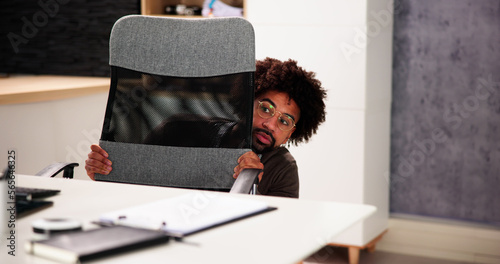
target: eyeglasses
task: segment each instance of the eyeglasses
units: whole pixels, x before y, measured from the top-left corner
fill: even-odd
[[[257,114],[262,118],[267,119],[271,118],[277,113],[279,114],[278,119],[278,128],[282,130],[283,131],[289,131],[295,127],[295,122],[292,117],[286,114],[283,114],[275,109],[275,107],[270,103],[266,101],[259,101],[259,105],[257,109]]]

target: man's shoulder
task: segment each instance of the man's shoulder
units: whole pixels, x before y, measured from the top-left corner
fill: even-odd
[[[262,194],[275,196],[292,197],[298,198],[299,187],[298,168],[295,160],[289,151],[285,147],[280,147],[269,152],[263,154],[261,160],[264,165],[264,175],[259,185],[259,190]]]
[[[273,150],[262,154],[261,162],[265,163],[269,162],[278,163],[286,163],[289,165],[291,164],[289,163],[296,164],[296,162],[294,158],[287,148],[283,147],[279,147]]]

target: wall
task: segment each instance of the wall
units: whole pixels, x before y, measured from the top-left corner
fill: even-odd
[[[391,212],[448,218],[500,225],[500,196],[497,191],[500,184],[500,76],[500,48],[500,2],[496,0],[469,1],[465,0],[435,0],[430,1],[401,0],[401,10],[395,16],[394,41],[393,91],[391,144]]]
[[[0,138],[0,167],[6,166],[8,150],[16,150],[16,173],[21,174],[34,175],[48,165],[54,162],[76,162],[80,165],[74,169],[74,177],[80,179],[89,179],[84,168],[87,156],[90,151],[90,145],[99,141],[108,94],[106,91],[95,94],[73,98],[41,102],[0,105],[0,122],[2,126],[2,138]],[[62,174],[57,176],[62,177]]]
[[[389,231],[376,247],[385,251],[475,263],[500,263],[500,232],[498,228],[500,208],[498,191],[500,172],[498,163],[500,150],[498,128],[500,124],[499,83],[498,79],[500,52],[498,48],[500,41],[500,2],[485,0],[476,1],[452,0],[400,0],[394,21],[393,103],[392,107],[391,144],[391,219],[389,223]]]

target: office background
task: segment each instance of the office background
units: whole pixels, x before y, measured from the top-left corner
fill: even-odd
[[[500,50],[497,45],[500,41],[500,4],[497,0],[463,1],[450,0],[430,1],[397,1],[394,16],[393,95],[391,137],[391,211],[396,212],[435,216],[500,224],[500,209],[500,196],[496,194],[500,180],[500,133],[500,100],[498,94]],[[36,1],[4,1],[1,5],[1,35],[9,37],[3,39],[0,54],[2,63],[0,72],[93,76],[109,76],[108,57],[108,38],[113,23],[122,15],[140,13],[139,1],[74,1],[46,1],[43,6]],[[433,137],[433,133],[443,133]]]
[[[391,129],[390,208],[392,212],[454,219],[482,223],[498,224],[500,220],[500,196],[495,192],[500,182],[499,164],[500,152],[498,127],[500,120],[498,116],[500,111],[498,79],[500,53],[498,49],[499,37],[500,4],[498,0],[402,0],[394,2],[393,71]],[[19,45],[19,52],[15,53],[9,40],[4,38],[0,45],[0,72],[96,76],[108,76],[107,43],[112,24],[119,17],[126,14],[139,13],[139,1],[55,1],[51,3],[59,3],[57,18],[47,17],[50,22],[45,24],[40,20],[34,37],[26,36],[27,42]],[[11,32],[23,36],[22,18],[32,19],[41,9],[37,1],[8,1],[0,3],[0,34],[6,36]],[[320,58],[298,57],[306,68],[317,71],[320,79],[326,76],[325,69],[316,66],[315,62],[323,63]],[[339,85],[330,80],[324,83],[329,86]],[[90,137],[95,138],[95,131],[86,131]],[[297,51],[282,49],[284,53],[293,54]],[[333,122],[330,115],[328,122]]]

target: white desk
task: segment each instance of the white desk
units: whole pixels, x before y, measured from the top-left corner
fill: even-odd
[[[238,195],[245,198],[263,200],[278,208],[277,210],[248,218],[208,230],[186,237],[182,243],[173,241],[166,244],[105,258],[99,259],[94,263],[241,263],[296,263],[306,258],[328,243],[337,234],[376,211],[373,206],[260,196]],[[47,260],[24,253],[24,243],[32,236],[31,221],[42,218],[66,218],[77,219],[85,223],[84,228],[92,227],[91,221],[95,220],[102,214],[110,211],[195,191],[182,189],[87,181],[83,180],[55,178],[45,178],[17,175],[16,186],[61,189],[61,194],[47,199],[54,201],[54,206],[16,220],[17,245],[15,257],[9,257],[3,246],[0,250],[0,263],[53,263]],[[219,195],[236,195],[222,193]]]

